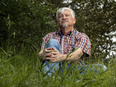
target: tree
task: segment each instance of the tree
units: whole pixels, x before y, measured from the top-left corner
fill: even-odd
[[[115,32],[116,28],[116,2],[113,0],[73,0],[70,2],[64,3],[64,1],[70,1],[68,0],[42,0],[1,0],[0,3],[0,25],[1,23],[0,30],[0,43],[4,43],[4,47],[5,46],[9,43],[6,42],[10,42],[10,46],[15,46],[19,48],[19,50],[23,43],[25,45],[23,46],[30,45],[27,47],[33,47],[31,48],[37,49],[41,47],[42,37],[46,35],[49,31],[50,32],[57,30],[58,28],[56,24],[56,19],[55,15],[56,11],[58,8],[66,6],[66,7],[70,7],[75,11],[76,15],[77,23],[76,21],[75,28],[79,31],[85,33],[88,35],[92,43],[92,47],[96,48],[94,49],[92,49],[92,55],[91,55],[94,60],[95,56],[96,55],[98,55],[96,56],[104,59],[109,53],[112,47],[116,42],[112,42],[112,37],[115,36],[116,36],[108,33]],[[3,45],[1,44],[0,44],[1,47]]]
[[[10,47],[11,45],[14,46],[19,47],[19,50],[21,45],[22,47],[22,44],[29,44],[35,48],[37,47],[37,48],[41,46],[42,38],[46,33],[53,31],[57,28],[55,24],[55,21],[51,18],[51,14],[53,14],[56,12],[52,9],[52,5],[48,3],[48,4],[45,5],[43,2],[35,0],[32,1],[28,0],[2,0],[0,6],[0,21],[2,25],[1,26],[1,30],[0,35],[1,43],[5,44],[4,45],[5,48],[8,42],[10,42]],[[4,32],[6,33],[3,33]],[[16,38],[13,38],[14,37]]]
[[[116,3],[115,1],[101,0],[90,0],[84,1],[86,0],[82,0],[79,2],[80,1],[75,2],[78,4],[75,5],[74,3],[71,7],[76,10],[76,13],[78,17],[77,18],[77,25],[79,26],[75,26],[80,28],[80,31],[84,32],[89,36],[92,43],[92,46],[95,45],[94,53],[92,55],[96,54],[102,58],[106,58],[106,57],[109,53],[111,51],[111,47],[114,43],[113,44],[112,39],[113,35],[109,35],[110,32],[115,32],[116,28],[115,30],[116,20],[115,21],[116,15]]]

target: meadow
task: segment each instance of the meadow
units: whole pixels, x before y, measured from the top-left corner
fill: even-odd
[[[116,42],[112,42],[111,38],[116,36],[116,34],[115,33],[111,35],[109,34],[116,31],[116,2],[113,0],[72,0],[72,3],[64,3],[63,4],[64,0],[1,0],[0,3],[0,87],[116,87],[116,56],[109,56],[110,58],[106,61],[108,62],[104,62],[105,58],[113,48],[116,48],[115,43],[116,45]],[[40,50],[42,38],[49,32],[57,31],[58,27],[57,25],[56,27],[56,20],[55,16],[56,10],[63,6],[71,6],[74,11],[75,11],[77,20],[76,19],[75,29],[88,35],[92,43],[93,49],[92,47],[93,52],[91,54],[92,56],[86,60],[86,64],[92,66],[92,64],[103,64],[107,66],[107,67],[106,71],[100,70],[99,70],[96,75],[94,71],[90,71],[89,68],[81,74],[79,69],[78,71],[78,67],[75,71],[71,71],[78,65],[72,64],[71,66],[68,70],[64,67],[64,71],[61,75],[56,69],[55,75],[51,76],[44,74],[42,63],[44,63],[38,59],[38,53]],[[103,8],[101,8],[101,5],[103,5]],[[98,70],[99,68],[100,67],[95,68]],[[69,1],[71,0],[66,0]]]
[[[36,50],[26,47],[22,46],[24,47],[20,48],[20,51],[16,51],[15,49],[11,49],[10,47],[6,50],[5,50],[2,48],[0,48],[0,87],[116,87],[116,58],[112,59],[110,59],[106,65],[107,67],[106,71],[100,70],[96,75],[93,71],[89,71],[89,69],[87,69],[87,72],[83,72],[83,74],[80,74],[78,69],[74,71],[70,72],[74,67],[75,66],[76,68],[76,65],[72,64],[72,66],[67,70],[68,69],[64,69],[64,71],[62,74],[62,75],[58,73],[58,71],[57,69],[54,76],[49,76],[43,72],[42,67],[43,69],[42,62],[38,59],[38,55],[39,49],[35,51]],[[103,64],[100,60],[96,57],[96,63],[100,63]],[[90,62],[91,62],[90,58],[87,62],[87,64],[92,65]]]

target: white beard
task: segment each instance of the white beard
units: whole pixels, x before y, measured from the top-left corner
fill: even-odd
[[[60,25],[63,27],[68,27],[68,24],[62,24],[64,25]]]

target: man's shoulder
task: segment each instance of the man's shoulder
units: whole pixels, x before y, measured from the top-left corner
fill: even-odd
[[[87,34],[81,32],[75,29],[74,31],[75,31],[77,36],[87,36],[88,38]]]
[[[52,35],[56,34],[56,30],[55,32],[51,32],[45,35]]]
[[[45,35],[43,38],[50,38],[48,37],[55,36],[57,32],[57,31],[53,32],[51,32]]]
[[[75,30],[76,34],[75,37],[78,38],[89,38],[87,34],[81,32],[75,29],[74,32]]]

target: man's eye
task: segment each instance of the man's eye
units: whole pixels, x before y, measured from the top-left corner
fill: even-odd
[[[69,16],[67,13],[66,16]]]
[[[62,16],[59,16],[60,19]]]

